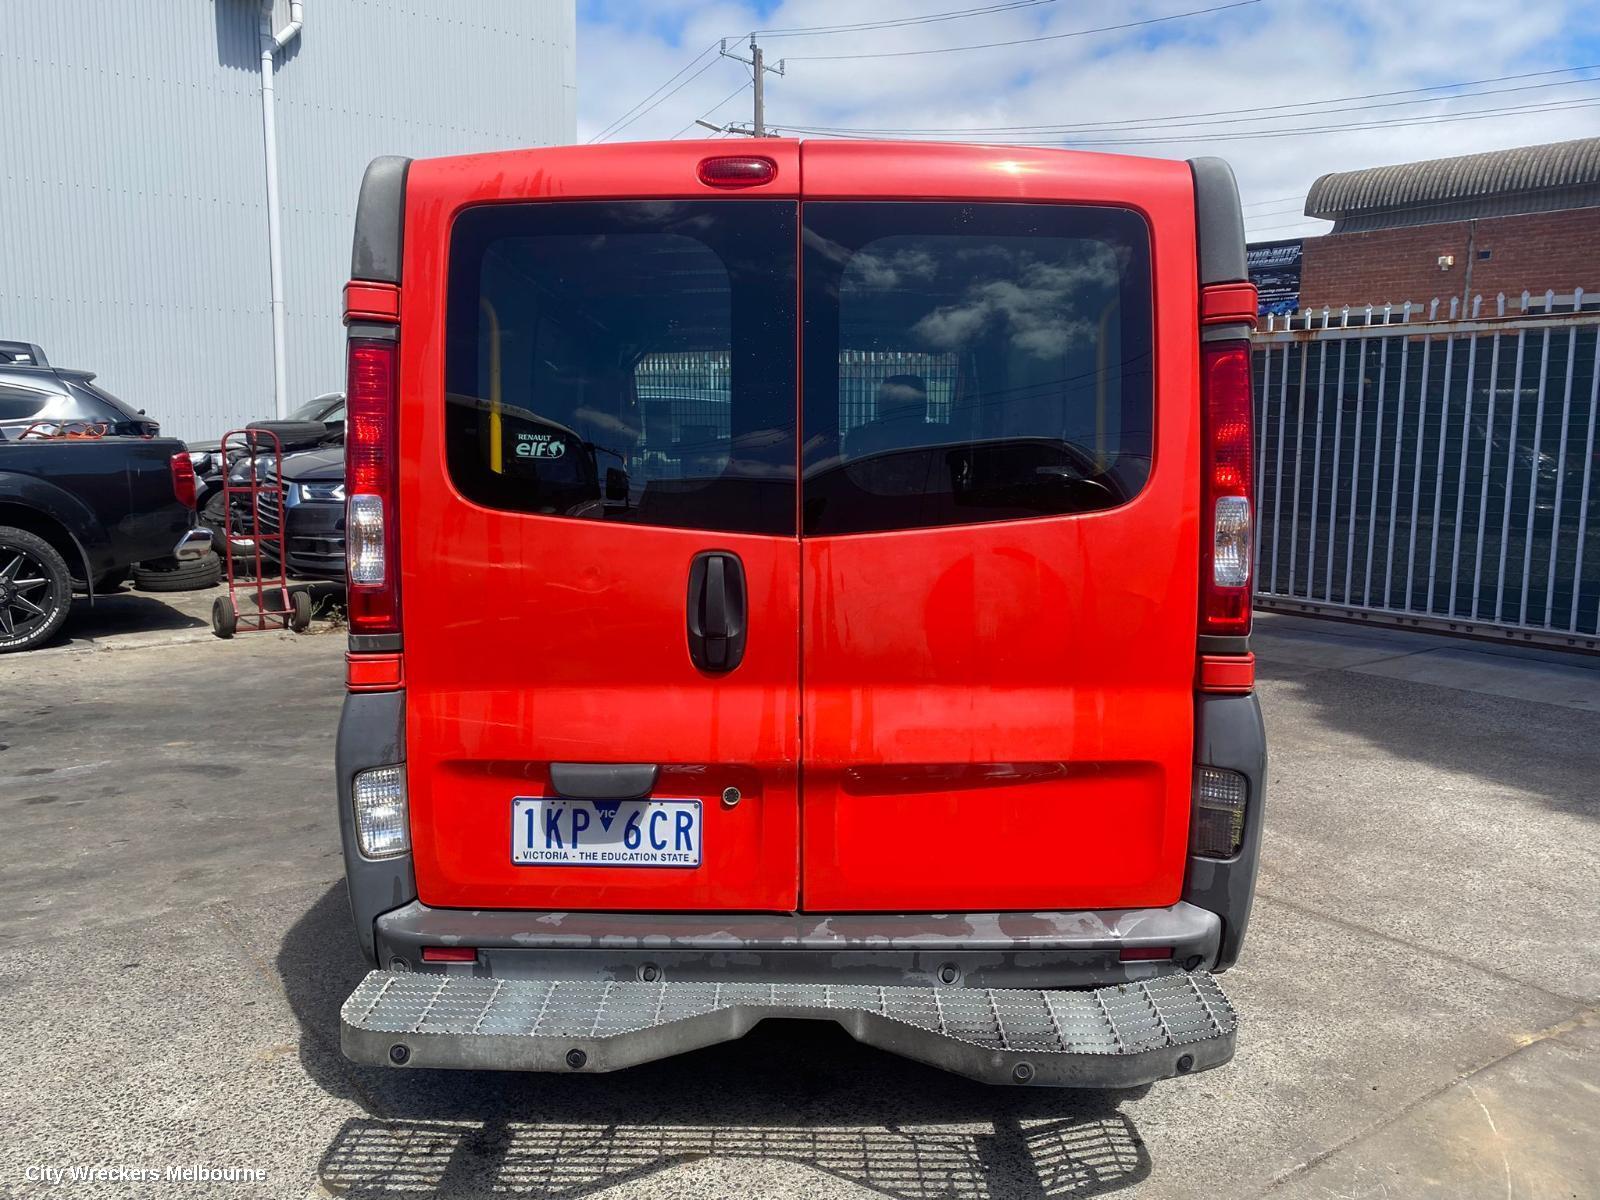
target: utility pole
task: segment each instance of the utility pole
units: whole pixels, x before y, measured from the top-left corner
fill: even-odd
[[[785,75],[785,60],[780,59],[776,67],[765,65],[762,50],[751,33],[749,44],[751,55],[748,59],[728,50],[728,39],[723,39],[720,52],[724,56],[744,64],[752,68],[754,100],[752,124],[747,127],[731,123],[725,126],[711,126],[702,120],[696,123],[721,131],[741,134],[758,138],[768,136],[765,120],[764,89],[764,76],[768,71],[778,75]]]

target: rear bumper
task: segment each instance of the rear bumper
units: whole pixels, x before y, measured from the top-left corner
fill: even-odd
[[[562,980],[601,984],[641,980],[694,983],[807,983],[929,987],[954,984],[979,988],[1080,988],[1148,980],[1178,971],[1211,967],[1220,951],[1223,924],[1215,913],[1181,902],[1169,908],[1065,912],[937,914],[550,913],[433,909],[414,901],[375,919],[375,958],[384,968],[449,977],[523,981]],[[427,947],[472,947],[476,960],[458,965],[424,961]],[[1125,952],[1171,951],[1164,959],[1122,959]]]
[[[602,983],[552,980],[502,981],[464,975],[439,977],[395,971],[372,971],[346,1002],[341,1013],[341,1045],[346,1056],[358,1062],[403,1067],[603,1072],[621,1069],[738,1038],[766,1017],[833,1020],[859,1041],[983,1082],[1076,1087],[1129,1087],[1220,1065],[1232,1057],[1237,1020],[1220,987],[1209,974],[1170,974],[1155,980],[1079,991],[825,984]]]

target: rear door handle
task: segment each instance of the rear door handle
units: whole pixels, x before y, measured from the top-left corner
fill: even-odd
[[[721,673],[733,670],[741,662],[745,646],[747,618],[746,582],[741,560],[733,552],[707,551],[696,555],[690,566],[686,612],[689,650],[692,661],[703,671]]]

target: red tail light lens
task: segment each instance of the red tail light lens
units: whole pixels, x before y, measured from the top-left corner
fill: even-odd
[[[387,340],[351,338],[348,353],[346,448],[346,537],[347,583],[350,628],[353,633],[397,633],[400,629],[397,547],[396,440],[396,342]]]
[[[467,947],[428,946],[422,948],[421,957],[424,962],[442,962],[465,963],[475,962],[477,957],[477,949]]]
[[[180,503],[191,509],[195,508],[197,500],[196,477],[191,457],[187,451],[172,455],[170,462],[172,484],[175,497]]]
[[[1251,623],[1253,531],[1253,417],[1249,342],[1241,340],[1205,343],[1202,350],[1203,468],[1200,634],[1240,636],[1249,634]]]
[[[777,177],[777,165],[775,160],[764,156],[725,156],[706,158],[699,163],[698,175],[701,182],[712,187],[742,187],[769,183]]]

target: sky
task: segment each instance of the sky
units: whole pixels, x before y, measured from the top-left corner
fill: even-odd
[[[1251,242],[1326,232],[1330,224],[1303,216],[1305,192],[1323,173],[1600,135],[1600,0],[1336,0],[1101,0],[578,0],[578,138],[620,142],[711,135],[692,124],[751,120],[750,70],[714,51],[722,36],[745,42],[756,29],[768,63],[786,59],[784,75],[767,74],[767,123],[798,136],[905,136],[1050,145],[1162,157],[1223,156],[1237,173]],[[943,19],[871,29],[816,30],[865,22],[888,23],[932,15]],[[935,53],[905,53],[997,42],[1021,44]]]

